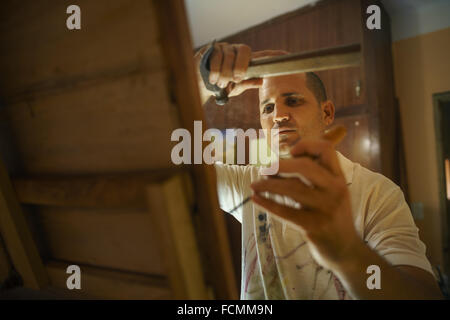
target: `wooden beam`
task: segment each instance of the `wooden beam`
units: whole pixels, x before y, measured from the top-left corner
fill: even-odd
[[[182,176],[177,175],[160,184],[153,184],[148,187],[148,200],[149,210],[155,226],[159,232],[161,253],[164,258],[168,272],[175,299],[208,299],[208,294],[206,288],[200,254],[192,220],[191,211],[188,204],[188,195],[185,190]]]
[[[152,0],[153,3],[159,14],[157,16],[161,34],[165,35],[161,39],[165,57],[167,61],[168,72],[171,76],[170,88],[174,103],[178,106],[182,126],[193,133],[194,120],[201,120],[205,124],[197,83],[197,79],[193,59],[193,50],[183,1],[179,0],[162,1]],[[201,233],[197,235],[201,242],[206,256],[205,272],[214,289],[216,299],[238,299],[238,294],[232,262],[232,258],[224,218],[219,208],[214,167],[205,165],[194,165],[192,170],[194,175],[194,187],[199,214],[198,218],[202,227]]]
[[[33,289],[40,289],[48,286],[48,277],[31,234],[28,228],[27,222],[15,194],[6,169],[2,161],[0,161],[0,228],[2,236],[5,242],[9,254],[16,269],[23,279],[24,286]]]
[[[45,265],[50,278],[51,286],[50,291],[62,294],[72,295],[74,298],[111,299],[171,299],[172,296],[167,278],[159,276],[145,275],[83,265],[79,265],[81,273],[81,289],[75,289],[69,290],[66,283],[69,276],[66,272],[68,266],[77,263],[73,263],[58,261],[51,261]]]
[[[59,206],[81,207],[96,208],[146,208],[146,200],[145,187],[150,183],[158,182],[176,172],[183,171],[179,168],[177,169],[160,170],[153,172],[146,172],[134,174],[96,175],[74,176],[65,176],[30,177],[16,178],[12,180],[13,186],[16,192],[19,202],[27,204]]]

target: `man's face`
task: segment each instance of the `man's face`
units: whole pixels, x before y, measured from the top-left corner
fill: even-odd
[[[301,138],[317,138],[321,136],[326,126],[331,123],[313,93],[308,88],[306,84],[306,74],[299,74],[266,78],[264,79],[263,84],[259,91],[260,109],[260,121],[263,129],[279,129],[279,144],[280,150],[286,150]],[[333,117],[334,115],[334,106],[333,108]],[[268,141],[270,147],[270,138]]]

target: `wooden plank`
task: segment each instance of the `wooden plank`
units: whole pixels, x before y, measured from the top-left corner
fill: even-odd
[[[183,179],[180,175],[171,178],[160,185],[155,184],[148,186],[148,200],[149,210],[161,240],[160,244],[168,272],[175,299],[204,299],[208,298],[200,255],[189,206],[188,205],[188,195],[185,193]]]
[[[89,299],[171,299],[172,297],[168,283],[167,278],[122,272],[116,270],[106,269],[83,265],[79,265],[81,272],[81,290],[74,289],[68,290],[66,283],[67,279],[70,275],[66,273],[67,267],[73,263],[57,261],[50,261],[46,266],[52,287],[60,289],[52,292],[57,292],[77,298]]]
[[[81,9],[81,30],[68,30],[66,26],[66,8],[74,2],[67,0],[56,1],[50,0],[25,0],[18,3],[13,0],[2,1],[2,9],[0,13],[0,36],[2,40],[0,54],[0,95],[9,99],[33,95],[35,91],[44,90],[54,87],[69,86],[78,80],[95,78],[106,73],[122,72],[131,69],[140,69],[146,72],[160,68],[163,62],[158,41],[159,34],[155,21],[155,14],[147,0],[95,0],[80,0],[76,3]]]
[[[62,174],[66,175],[114,172],[134,172],[175,166],[170,159],[171,148],[170,135],[177,126],[176,111],[170,105],[166,84],[166,72],[159,72],[150,74],[140,74],[112,80],[108,82],[67,91],[38,98],[27,103],[21,102],[7,106],[0,111],[0,118],[7,122],[23,166],[23,174]]]
[[[45,246],[44,250],[50,259],[76,262],[82,264],[128,271],[145,274],[163,275],[167,273],[158,248],[160,241],[156,233],[156,229],[147,210],[143,209],[89,209],[58,207],[37,207],[32,214],[40,230],[37,234]],[[160,212],[150,212],[150,215],[164,214]]]
[[[160,181],[173,173],[183,171],[178,169],[172,170],[162,170],[145,172],[136,174],[97,175],[79,176],[58,176],[14,178],[12,183],[20,202],[26,204],[56,206],[76,207],[99,208],[146,208],[147,205],[145,188],[148,184]]]
[[[17,200],[6,170],[1,160],[0,163],[0,223],[1,233],[13,263],[23,280],[24,286],[33,289],[38,289],[46,287],[48,283],[48,278],[37,249],[31,234],[19,203]]]
[[[166,36],[161,39],[170,74],[173,75],[171,84],[175,101],[180,108],[179,113],[183,127],[193,133],[194,120],[203,120],[203,110],[201,106],[193,60],[193,50],[186,16],[183,1],[179,0],[167,1],[160,1],[154,0],[153,3],[158,13],[158,22],[161,32]],[[226,231],[225,220],[219,210],[214,167],[204,165],[195,165],[193,169],[194,177],[194,185],[199,213],[199,220],[203,227],[198,236],[204,249],[205,257],[205,270],[209,282],[213,285],[215,292],[215,297],[219,299],[237,299],[238,296],[230,249]]]

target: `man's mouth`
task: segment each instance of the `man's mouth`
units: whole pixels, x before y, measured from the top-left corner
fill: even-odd
[[[278,135],[290,133],[296,132],[298,131],[294,128],[282,128],[278,130]]]

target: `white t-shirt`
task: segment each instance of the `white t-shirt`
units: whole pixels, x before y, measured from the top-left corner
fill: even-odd
[[[298,231],[274,215],[266,214],[263,209],[249,201],[232,214],[242,225],[242,264],[241,299],[350,299],[338,279],[329,271],[318,265],[311,256],[306,242]],[[392,265],[408,265],[421,268],[433,274],[431,266],[425,255],[425,246],[418,237],[418,229],[415,225],[409,208],[399,187],[383,175],[373,172],[346,158],[337,151],[340,163],[350,192],[354,225],[361,238],[382,257]],[[259,178],[259,167],[218,164],[216,166],[219,200],[222,210],[229,212],[251,194],[250,184]]]

